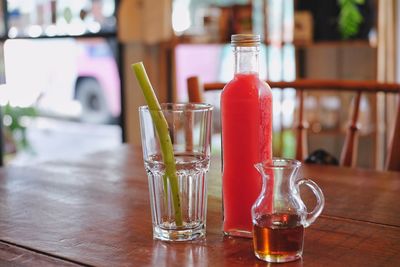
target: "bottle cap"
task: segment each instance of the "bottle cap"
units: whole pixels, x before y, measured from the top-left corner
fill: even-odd
[[[260,35],[256,34],[235,34],[231,36],[231,44],[234,46],[245,46],[243,47],[250,46],[259,46],[261,40]]]

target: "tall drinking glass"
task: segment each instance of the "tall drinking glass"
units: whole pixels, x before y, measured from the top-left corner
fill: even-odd
[[[148,176],[151,209],[154,238],[167,241],[183,241],[194,240],[205,236],[206,229],[207,185],[206,174],[209,168],[211,144],[211,120],[213,106],[206,104],[175,104],[167,103],[161,105],[161,111],[150,111],[148,106],[141,106],[139,109],[142,144],[144,163]],[[159,137],[157,134],[156,127],[152,120],[151,112],[162,112],[168,125],[175,160],[176,174],[174,180],[166,174],[166,167],[164,163]]]

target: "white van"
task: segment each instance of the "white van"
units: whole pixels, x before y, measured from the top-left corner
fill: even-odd
[[[121,111],[120,98],[120,80],[115,57],[110,46],[105,39],[97,38],[76,39],[72,38],[61,38],[47,39],[13,39],[7,40],[4,46],[5,74],[8,101],[14,106],[35,106],[40,115],[70,118],[92,123],[108,123],[119,117]]]

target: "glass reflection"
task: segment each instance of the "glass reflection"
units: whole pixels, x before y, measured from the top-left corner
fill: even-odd
[[[154,241],[153,246],[152,253],[152,266],[174,266],[178,264],[178,262],[180,266],[207,266],[207,250],[205,247],[205,240],[201,241],[180,243],[171,243],[159,241]]]

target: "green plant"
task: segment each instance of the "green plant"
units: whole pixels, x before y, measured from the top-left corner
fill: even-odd
[[[337,0],[340,7],[339,20],[338,24],[340,33],[343,39],[347,39],[357,35],[361,24],[363,22],[363,18],[359,10],[358,5],[363,5],[365,2],[365,0]]]
[[[37,115],[36,109],[32,107],[12,107],[9,103],[2,107],[2,112],[3,118],[4,130],[10,134],[12,138],[18,149],[24,149],[29,148],[29,144],[26,133],[27,128],[24,122],[25,117],[36,117]]]

